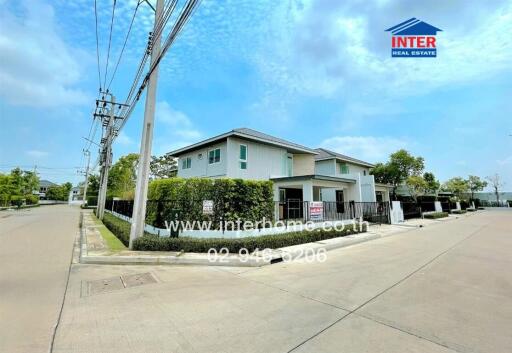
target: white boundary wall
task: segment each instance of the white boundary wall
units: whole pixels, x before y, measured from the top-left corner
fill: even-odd
[[[285,226],[248,230],[195,230],[184,230],[180,232],[180,236],[183,236],[197,238],[239,238],[277,234],[318,229],[324,227],[336,228],[359,223],[354,219],[352,220],[327,221],[303,224],[296,224],[293,226]],[[146,224],[144,230],[149,233],[163,237],[169,237],[170,233],[167,229],[157,228]],[[105,211],[119,218],[131,223],[131,218],[109,210],[105,210]]]

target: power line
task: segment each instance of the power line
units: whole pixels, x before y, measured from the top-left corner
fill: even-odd
[[[104,79],[104,86],[106,86],[106,80],[108,72],[108,67],[110,54],[111,44],[112,35],[113,29],[113,25],[114,21],[116,4],[116,0],[113,0],[112,14],[111,18],[110,29],[109,39],[108,46],[107,55],[105,72]]]
[[[128,39],[130,35],[131,31],[140,3],[140,1],[139,1],[136,6],[129,26],[123,45],[118,59],[116,63],[115,68],[110,81],[107,87],[107,91],[109,90],[111,85],[113,81],[119,65],[125,49]]]
[[[94,3],[95,22],[96,42],[97,63],[98,72],[99,86],[99,91],[101,91],[101,75],[100,62],[99,45],[98,28],[98,24],[97,5],[97,0],[95,0]]]

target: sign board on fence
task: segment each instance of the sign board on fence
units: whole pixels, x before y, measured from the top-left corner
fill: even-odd
[[[213,214],[213,200],[203,200],[203,214],[204,214],[208,215]]]
[[[319,201],[321,202],[309,202],[309,208],[310,220],[314,221],[317,220],[322,220],[323,218],[323,202]]]

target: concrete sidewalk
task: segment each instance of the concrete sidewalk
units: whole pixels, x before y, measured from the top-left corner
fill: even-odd
[[[509,333],[512,322],[512,279],[510,254],[512,247],[512,213],[487,211],[452,222],[442,222],[346,248],[330,251],[326,262],[307,263],[303,260],[256,268],[177,266],[121,266],[73,265],[67,299],[56,338],[54,352],[299,352],[512,352],[512,338]]]

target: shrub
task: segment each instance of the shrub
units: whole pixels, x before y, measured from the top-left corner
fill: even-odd
[[[25,198],[23,196],[17,195],[12,195],[11,198],[11,203],[14,207],[15,206],[21,207],[23,205]]]
[[[474,208],[467,208],[466,211],[470,212],[474,212],[477,210]]]
[[[96,206],[97,204],[97,196],[87,196],[87,205],[90,206]]]
[[[448,217],[448,213],[446,212],[431,212],[433,213],[428,213],[423,215],[424,218],[431,219],[436,219],[441,218]]]
[[[454,209],[456,210],[452,210],[451,213],[454,214],[462,214],[466,213],[466,210],[460,210]]]
[[[177,212],[181,221],[212,221],[216,227],[220,220],[227,221],[260,221],[264,218],[273,221],[274,210],[272,181],[256,181],[237,179],[216,179],[192,178],[186,179],[180,178],[159,179],[150,183],[148,193],[148,199],[153,201],[147,203],[146,223],[163,229],[165,220],[172,220]],[[202,200],[212,200],[214,204],[213,215],[204,215],[202,211]]]
[[[33,205],[38,204],[39,200],[39,197],[36,195],[27,195],[25,196],[26,204],[29,205]]]
[[[125,246],[129,246],[130,230],[131,226],[129,222],[120,219],[108,213],[105,213],[103,219],[103,223]]]
[[[135,240],[134,245],[134,250],[155,251],[164,251],[207,252],[212,248],[219,251],[223,248],[227,248],[230,253],[237,253],[242,249],[247,249],[250,253],[258,249],[262,250],[268,248],[272,249],[318,241],[349,235],[359,232],[358,226],[347,225],[344,230],[340,231],[333,230],[329,231],[319,230],[295,232],[281,234],[267,235],[256,237],[234,238],[203,238],[181,237],[177,238],[167,237],[160,237],[153,235],[146,235]],[[363,225],[362,232],[366,232],[366,226]]]

